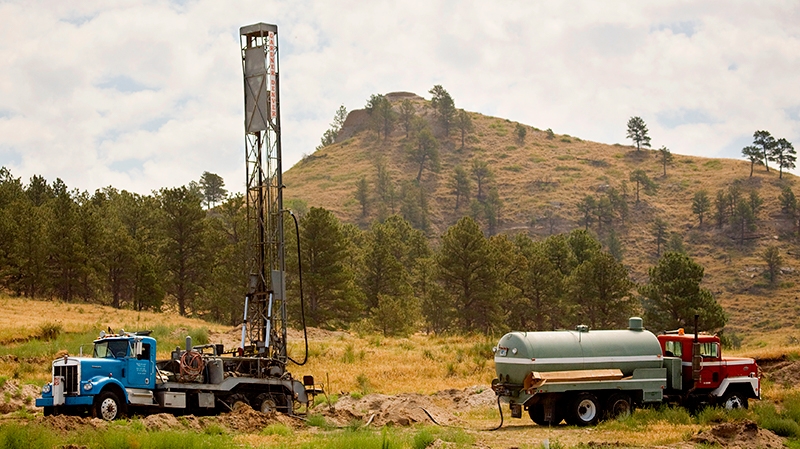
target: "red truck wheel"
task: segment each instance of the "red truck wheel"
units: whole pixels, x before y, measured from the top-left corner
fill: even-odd
[[[721,406],[728,410],[741,408],[748,409],[748,399],[741,392],[737,391],[728,391],[723,396],[720,402]]]

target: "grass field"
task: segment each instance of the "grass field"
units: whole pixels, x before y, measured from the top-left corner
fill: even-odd
[[[800,389],[791,384],[764,382],[764,399],[747,410],[729,414],[713,408],[691,417],[684,409],[672,408],[637,410],[630,418],[602,423],[594,428],[557,427],[546,428],[533,425],[528,418],[511,420],[506,414],[504,427],[497,431],[485,431],[499,424],[500,416],[495,406],[487,405],[452,412],[461,424],[452,427],[423,424],[366,429],[361,422],[337,424],[315,413],[303,424],[294,427],[276,423],[254,432],[237,432],[218,425],[208,425],[199,430],[178,426],[172,429],[147,429],[139,417],[97,427],[87,425],[55,430],[38,413],[23,410],[0,417],[0,447],[166,448],[171,447],[334,448],[354,447],[424,448],[436,443],[441,447],[590,447],[590,442],[618,447],[655,446],[685,447],[690,436],[723,422],[738,422],[748,419],[788,439],[789,447],[800,447]],[[487,389],[494,373],[491,351],[496,339],[482,336],[430,336],[419,334],[404,338],[311,330],[308,364],[288,368],[297,377],[312,373],[326,388],[332,401],[345,396],[357,398],[373,393],[388,395],[416,392],[426,396],[438,391],[479,386]],[[0,386],[10,380],[41,385],[50,378],[50,361],[62,350],[77,354],[82,343],[86,351],[101,329],[152,329],[160,344],[159,357],[164,357],[190,333],[196,342],[235,344],[239,332],[232,328],[166,314],[141,313],[92,305],[68,304],[4,297],[0,299]],[[764,359],[800,359],[800,345],[763,332],[758,339],[729,354],[753,356]],[[302,333],[291,331],[289,350],[294,359],[303,359]]]

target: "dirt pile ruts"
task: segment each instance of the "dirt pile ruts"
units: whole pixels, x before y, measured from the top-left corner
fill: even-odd
[[[733,449],[770,448],[784,448],[783,440],[778,436],[768,430],[759,428],[755,422],[748,420],[739,422],[723,423],[715,426],[707,431],[701,431],[690,440],[694,443],[719,446]]]

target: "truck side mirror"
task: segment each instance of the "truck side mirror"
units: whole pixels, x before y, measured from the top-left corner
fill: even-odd
[[[134,353],[136,357],[140,356],[143,352],[143,345],[141,340],[136,340],[134,343]]]

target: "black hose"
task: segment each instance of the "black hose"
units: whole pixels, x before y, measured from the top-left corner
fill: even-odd
[[[501,403],[501,397],[499,394],[497,397],[497,403],[500,416],[500,422],[498,426],[494,428],[487,430],[492,431],[499,430],[502,426],[504,421]]]
[[[302,263],[301,261],[302,257],[300,251],[300,244],[299,225],[296,215],[290,210],[288,210],[294,221],[296,233],[298,268],[299,287],[301,307],[301,320],[303,329],[305,348],[305,353],[303,361],[301,363],[296,361],[287,355],[287,358],[294,363],[300,366],[304,365],[308,359],[308,340],[304,309],[304,301],[302,277]]]

